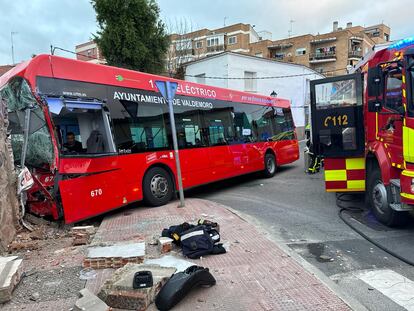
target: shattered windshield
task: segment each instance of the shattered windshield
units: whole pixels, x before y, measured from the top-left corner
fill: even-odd
[[[52,164],[53,158],[53,148],[50,135],[42,109],[38,104],[31,91],[29,86],[25,80],[20,78],[16,78],[8,83],[4,88],[0,90],[0,95],[3,101],[7,106],[9,125],[9,129],[14,159],[17,164],[20,164],[23,153],[25,128],[28,128],[28,135],[25,165],[32,167],[40,167],[47,168]],[[30,113],[25,112],[30,110]]]

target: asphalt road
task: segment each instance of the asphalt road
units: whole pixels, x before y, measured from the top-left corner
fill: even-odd
[[[273,178],[265,179],[256,174],[244,176],[197,188],[186,193],[187,197],[196,197],[211,200],[231,207],[257,219],[261,226],[271,234],[273,239],[288,246],[338,284],[342,291],[352,296],[370,310],[414,310],[414,267],[408,265],[376,247],[349,228],[338,216],[339,209],[336,204],[336,195],[324,192],[323,174],[307,175],[303,172],[303,159],[293,164],[282,167]],[[414,223],[412,220],[404,229],[393,229],[387,228],[376,222],[369,212],[347,215],[352,223],[375,240],[414,261]],[[363,200],[351,204],[363,206]],[[362,199],[355,196],[355,200]]]

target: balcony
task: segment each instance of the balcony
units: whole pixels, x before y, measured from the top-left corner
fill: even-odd
[[[275,50],[286,49],[291,47],[294,45],[291,43],[280,43],[278,44],[274,44],[267,47],[270,50],[272,50],[277,49]]]
[[[322,52],[314,53],[310,54],[309,59],[310,63],[319,63],[336,61],[337,60],[335,51],[332,51],[328,52]]]
[[[315,44],[313,45],[324,43],[336,41],[338,39],[335,37],[330,37],[328,38],[324,38],[311,40],[310,43],[311,44]]]
[[[224,51],[225,50],[225,46],[223,45],[214,45],[216,46],[211,46],[207,47],[207,53],[218,52]]]
[[[362,51],[358,51],[354,50],[356,51],[349,51],[348,54],[348,58],[352,59],[356,58],[354,59],[361,59],[363,55]]]

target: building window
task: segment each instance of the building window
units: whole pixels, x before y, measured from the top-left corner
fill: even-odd
[[[305,55],[306,53],[306,48],[299,48],[297,49],[296,50],[296,56],[298,56]]]
[[[283,60],[285,56],[285,53],[275,53],[274,56],[275,59],[279,60]]]
[[[197,41],[196,44],[196,49],[201,49],[203,46],[203,42],[201,41]]]
[[[389,40],[389,34],[384,33],[384,39],[387,43]]]
[[[244,82],[245,86],[244,88],[246,92],[257,92],[257,79],[256,81],[257,73],[255,72],[244,71]]]
[[[215,46],[219,45],[219,38],[209,38],[211,39],[207,39],[207,45],[208,47],[213,46]]]
[[[206,82],[205,73],[201,73],[203,74],[199,74],[195,76],[196,80],[196,83],[203,84],[207,83]]]
[[[191,39],[184,39],[186,40],[181,40],[176,42],[175,44],[175,48],[177,51],[181,51],[188,50],[192,48],[192,43]]]
[[[237,43],[237,38],[236,36],[232,36],[228,38],[228,43],[229,45],[233,45]]]

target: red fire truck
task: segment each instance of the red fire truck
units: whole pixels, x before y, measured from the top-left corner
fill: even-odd
[[[367,201],[378,220],[387,225],[391,226],[400,224],[408,219],[408,213],[414,206],[414,63],[414,36],[397,42],[378,50],[374,50],[365,57],[354,73],[348,75],[317,80],[311,82],[312,139],[314,151],[324,158],[324,170],[326,192],[366,192]]]
[[[169,202],[177,188],[177,180],[174,155],[171,145],[172,139],[166,103],[154,84],[158,80],[164,81],[169,78],[48,55],[40,55],[27,62],[20,64],[0,78],[0,98],[7,105],[12,147],[16,163],[29,169],[35,182],[27,192],[27,209],[32,213],[51,216],[56,219],[63,219],[69,223],[92,217],[135,201],[144,199],[149,205],[158,206]],[[274,175],[278,166],[295,161],[299,156],[298,143],[288,100],[257,95],[176,80],[178,87],[174,103],[175,120],[181,162],[183,187],[188,188],[256,171],[263,171],[268,178]]]

